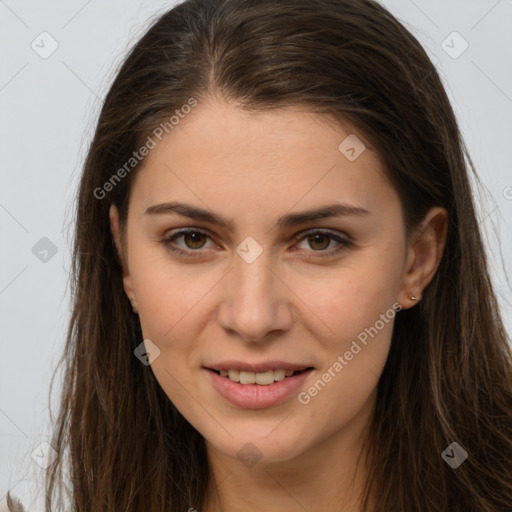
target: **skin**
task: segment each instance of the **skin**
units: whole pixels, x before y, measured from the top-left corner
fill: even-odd
[[[374,408],[377,384],[388,354],[394,320],[390,320],[307,405],[299,402],[296,393],[276,406],[256,410],[237,407],[217,394],[203,365],[234,359],[251,362],[282,360],[316,367],[300,391],[308,390],[350,347],[352,342],[398,302],[404,310],[417,304],[407,294],[419,296],[433,278],[443,252],[446,233],[446,210],[437,207],[430,210],[417,230],[407,240],[399,196],[386,180],[379,157],[361,133],[347,125],[342,128],[321,115],[293,108],[249,114],[217,97],[199,105],[149,153],[135,178],[131,192],[126,232],[120,232],[116,206],[110,209],[111,230],[124,267],[124,288],[140,318],[143,335],[161,350],[150,367],[168,397],[205,439],[213,482],[206,511],[255,511],[358,511],[358,498],[367,468],[356,460],[365,447],[365,430]],[[341,201],[370,210],[370,215],[323,219],[290,228],[276,228],[276,220],[282,215]],[[209,210],[233,222],[234,231],[174,214],[144,215],[150,205],[180,200]],[[174,245],[202,256],[180,256],[168,251],[161,240],[185,227],[199,228],[209,236],[175,238]],[[338,149],[339,144],[353,132],[367,147],[355,161],[349,161]],[[250,235],[264,251],[250,264],[238,255],[235,249]],[[329,229],[342,238],[350,237],[352,244],[333,252],[340,244],[333,238],[293,237],[311,229]],[[238,451],[250,441],[261,458],[253,466],[237,458]]]

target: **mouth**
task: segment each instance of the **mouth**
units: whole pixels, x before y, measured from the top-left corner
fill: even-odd
[[[268,362],[260,364],[252,364],[234,361],[217,364],[212,367],[203,366],[203,370],[210,376],[210,382],[219,395],[238,408],[247,409],[262,409],[276,406],[290,399],[299,392],[301,388],[305,386],[315,371],[315,367],[278,361]]]
[[[253,385],[268,386],[273,384],[315,369],[312,367],[306,367],[301,370],[281,368],[272,369],[262,372],[255,372],[236,369],[221,369],[205,368],[208,370],[216,374],[233,382],[245,385]]]

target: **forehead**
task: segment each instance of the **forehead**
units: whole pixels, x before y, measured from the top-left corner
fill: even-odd
[[[258,112],[247,112],[231,104],[216,101],[199,105],[156,145],[145,158],[133,184],[132,197],[140,213],[154,204],[177,200],[222,210],[230,217],[270,214],[295,209],[301,210],[327,203],[344,202],[368,209],[399,200],[386,179],[379,156],[362,134],[347,125],[339,125],[323,115],[292,108]]]

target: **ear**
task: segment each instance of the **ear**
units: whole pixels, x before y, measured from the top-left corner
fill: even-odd
[[[134,313],[138,313],[138,308],[134,289],[132,279],[130,274],[127,260],[127,256],[124,252],[127,246],[123,241],[119,225],[119,215],[117,207],[113,203],[109,209],[110,225],[114,243],[123,269],[123,283],[124,289],[132,305]]]
[[[402,284],[398,301],[405,310],[415,305],[422,296],[424,290],[432,280],[439,266],[445,248],[448,223],[448,215],[446,209],[439,207],[435,207],[430,209],[418,228],[411,235],[407,245],[407,253]]]

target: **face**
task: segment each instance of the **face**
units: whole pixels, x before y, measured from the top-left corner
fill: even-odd
[[[124,286],[138,313],[144,337],[160,350],[150,367],[168,397],[214,449],[228,457],[240,457],[240,450],[255,450],[267,461],[288,461],[348,431],[351,425],[364,423],[374,405],[376,386],[388,354],[396,310],[412,306],[407,293],[419,294],[435,262],[427,257],[420,258],[406,238],[400,199],[385,177],[379,157],[362,135],[349,127],[343,129],[321,116],[292,109],[250,114],[219,100],[201,104],[152,150],[134,179],[127,218]],[[325,209],[328,204],[339,208],[329,216],[305,217],[298,214]],[[117,210],[111,207],[112,229],[120,251]]]

